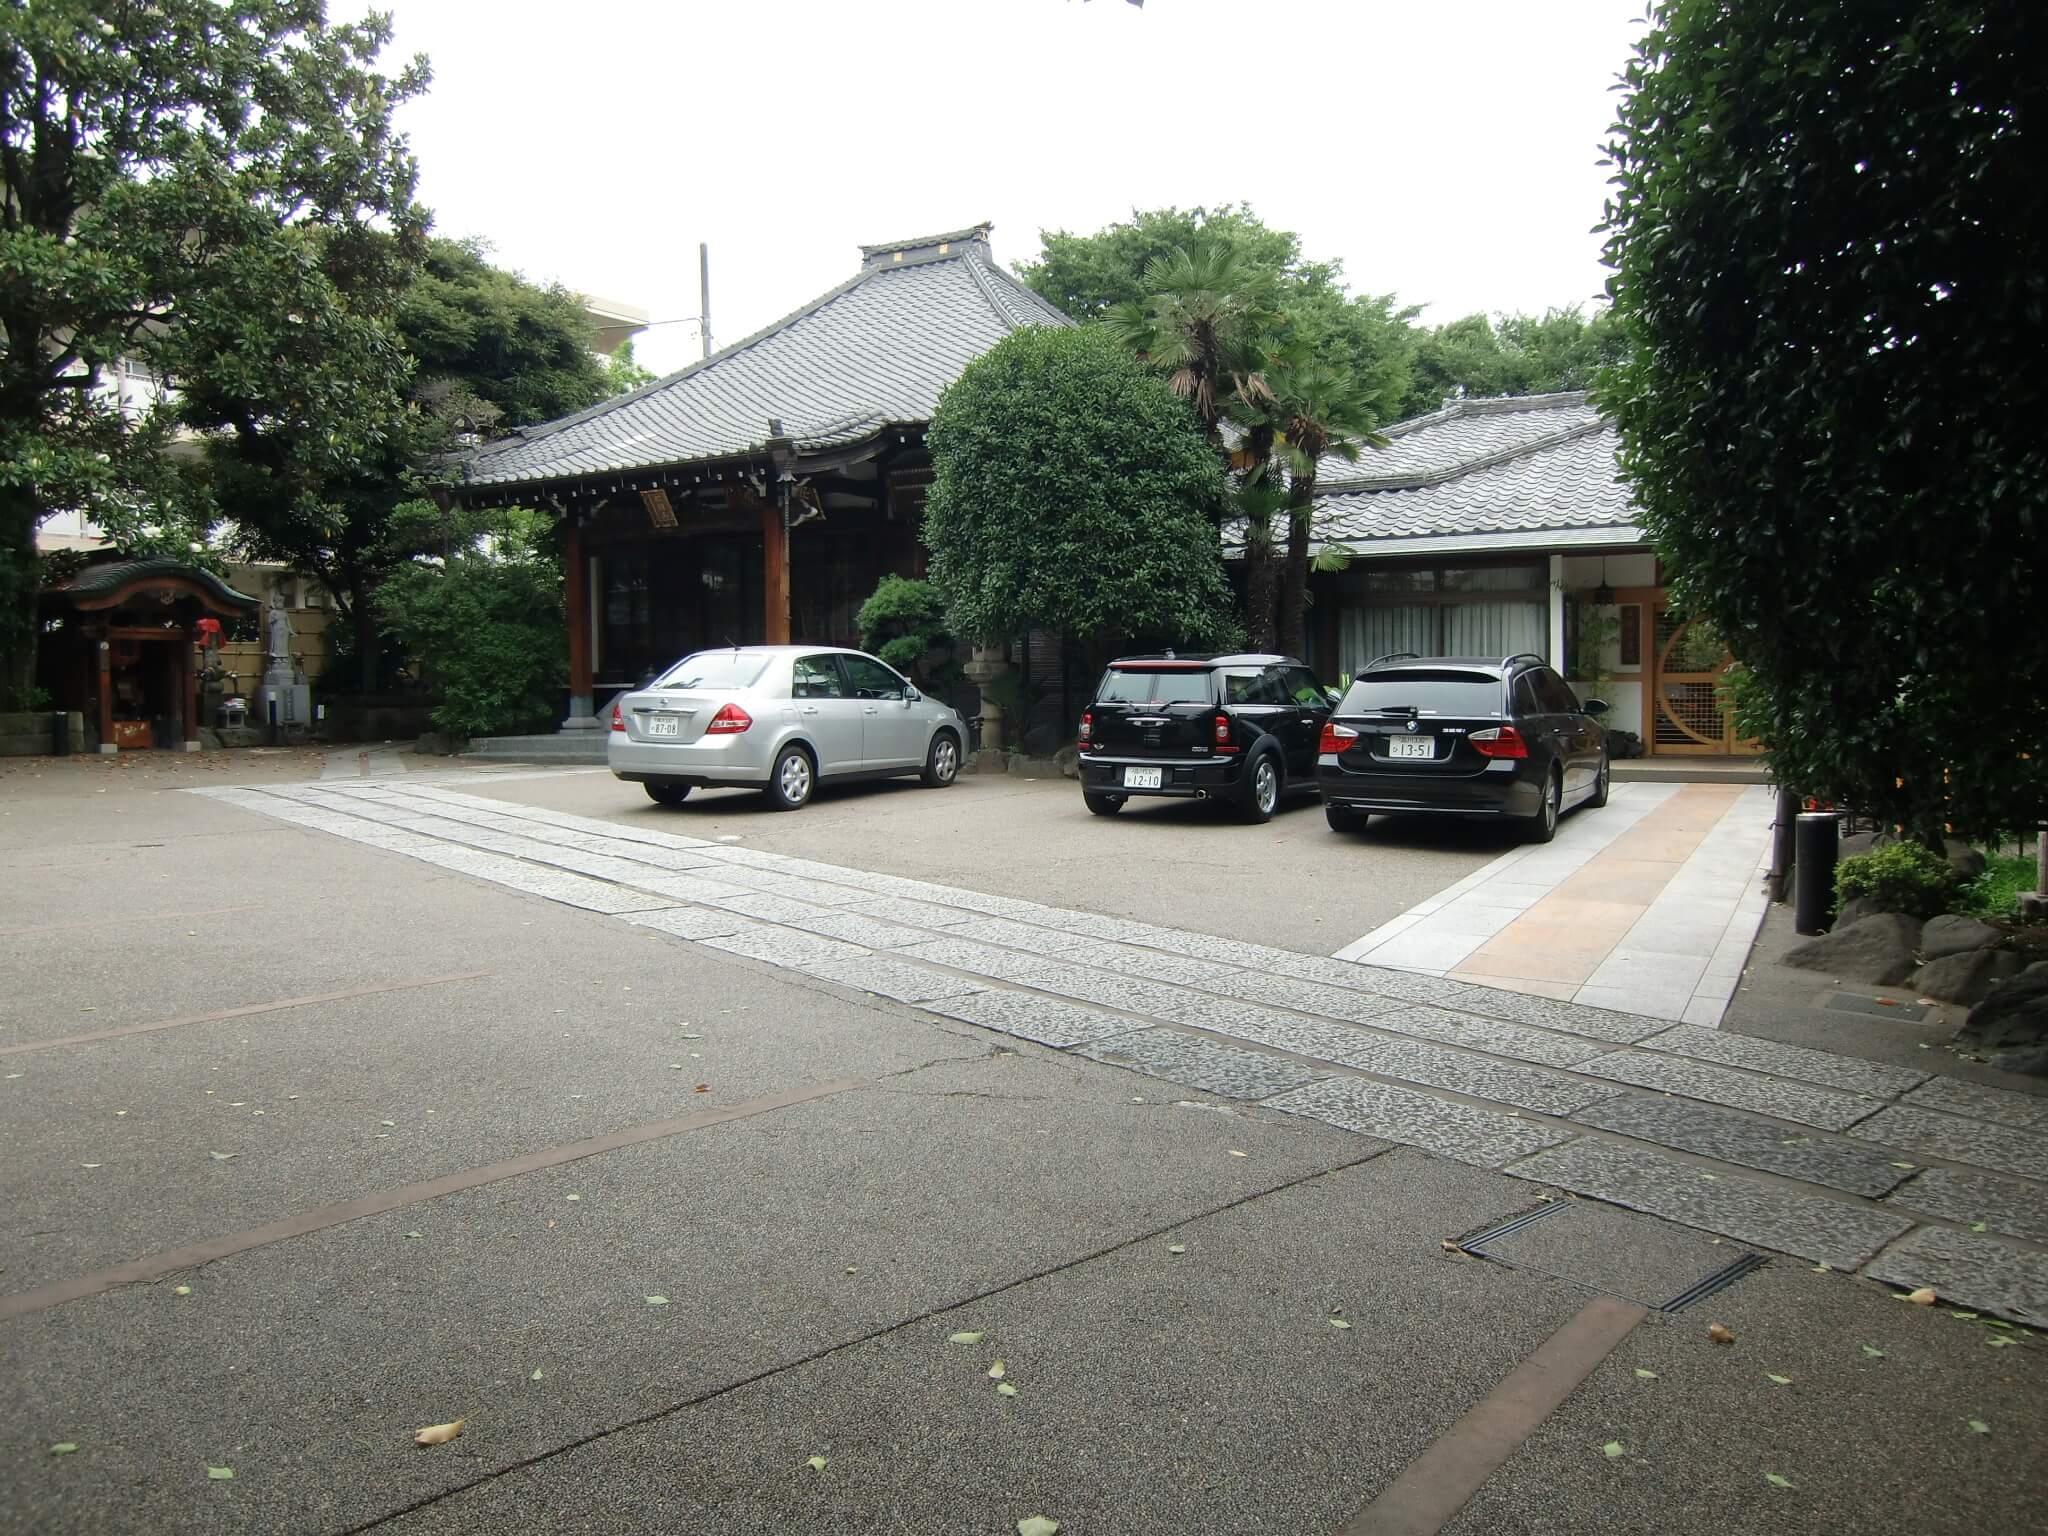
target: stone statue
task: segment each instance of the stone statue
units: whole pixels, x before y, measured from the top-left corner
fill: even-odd
[[[290,658],[291,627],[289,617],[280,597],[274,596],[267,616],[268,638],[266,650],[266,661],[273,665],[289,666]]]

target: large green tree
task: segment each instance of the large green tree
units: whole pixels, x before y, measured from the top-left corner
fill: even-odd
[[[933,581],[945,599],[955,630],[979,642],[1002,641],[1036,628],[1071,634],[1098,652],[1120,642],[1222,643],[1234,636],[1214,519],[1224,490],[1222,470],[1189,405],[1097,328],[1045,328],[1017,331],[967,367],[941,399],[928,434],[934,469],[924,528]]]
[[[1620,362],[1626,342],[1611,309],[1600,307],[1589,317],[1577,306],[1549,309],[1539,316],[1511,312],[1494,318],[1475,313],[1417,333],[1408,381],[1398,409],[1401,418],[1433,412],[1459,393],[1473,397],[1535,394],[1590,389],[1602,368]]]
[[[2022,0],[1881,0],[1823,7],[1666,0],[1629,65],[1611,151],[1617,182],[1608,217],[1615,308],[1631,346],[1601,392],[1622,433],[1623,467],[1683,604],[1716,624],[1742,667],[1740,719],[1759,735],[1781,783],[1886,816],[1931,841],[1945,824],[1983,835],[2041,816],[2048,702],[2042,549],[2048,537],[2048,383],[2041,366],[2048,305],[2048,14]]]
[[[371,314],[399,289],[425,220],[412,201],[414,162],[390,121],[394,107],[426,85],[424,60],[385,75],[375,63],[390,34],[387,17],[330,26],[322,0],[5,0],[0,5],[0,694],[22,692],[34,677],[36,528],[55,511],[80,509],[113,530],[159,525],[173,516],[164,447],[174,427],[166,411],[128,420],[103,388],[106,370],[124,357],[145,362],[182,392],[178,412],[252,434],[286,420],[321,422],[301,446],[308,457],[341,462],[374,445],[398,400],[405,364]]]

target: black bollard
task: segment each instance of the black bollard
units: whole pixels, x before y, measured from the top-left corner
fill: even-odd
[[[53,753],[57,756],[70,755],[69,712],[58,711],[53,713],[52,721],[53,733]]]
[[[1827,930],[1833,906],[1834,880],[1839,854],[1840,818],[1837,813],[1800,813],[1796,822],[1794,870],[1795,931],[1803,935],[1819,934]]]

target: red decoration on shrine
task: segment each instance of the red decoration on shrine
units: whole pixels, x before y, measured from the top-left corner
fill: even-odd
[[[218,648],[222,642],[222,627],[219,620],[211,617],[202,617],[194,624],[195,642],[209,649]]]

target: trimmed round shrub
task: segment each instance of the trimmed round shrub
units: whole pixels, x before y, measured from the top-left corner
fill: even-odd
[[[1871,897],[1887,910],[1902,912],[1924,919],[1945,912],[1958,877],[1946,857],[1916,842],[1901,840],[1841,861],[1837,868],[1835,884],[1837,907],[1857,897]]]

